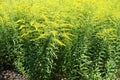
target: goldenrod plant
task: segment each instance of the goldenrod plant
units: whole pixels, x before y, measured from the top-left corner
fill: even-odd
[[[0,66],[7,64],[16,68],[17,71],[26,76],[28,80],[120,80],[120,0],[0,0],[0,58]]]

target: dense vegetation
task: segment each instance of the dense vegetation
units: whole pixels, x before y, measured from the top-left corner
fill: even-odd
[[[30,80],[120,80],[120,0],[0,0],[0,67],[4,64],[10,64],[16,68],[21,74],[25,75]]]

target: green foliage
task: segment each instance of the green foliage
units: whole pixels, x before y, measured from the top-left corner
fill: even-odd
[[[0,0],[0,12],[1,10],[0,17],[0,66],[5,65],[3,64],[8,64],[15,67],[20,73],[24,75],[30,80],[112,80],[119,80],[120,78],[120,23],[120,19],[119,12],[120,14],[119,0],[109,1],[111,0],[91,0],[93,1],[87,0],[45,0],[47,1],[39,0],[5,0],[7,1]]]

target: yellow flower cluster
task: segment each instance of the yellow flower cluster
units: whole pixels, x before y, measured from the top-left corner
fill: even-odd
[[[77,19],[78,17],[83,18],[83,16],[85,20],[86,16],[88,16],[93,17],[91,18],[96,19],[97,18],[103,20],[105,19],[105,16],[111,15],[116,17],[120,17],[119,12],[120,14],[120,7],[118,6],[117,5],[120,4],[115,2],[119,2],[118,0],[114,0],[113,2],[109,0],[70,0],[31,0],[9,0],[5,1],[1,1],[0,4],[0,11],[3,13],[1,14],[0,12],[0,17],[3,15],[4,19],[9,21],[11,16],[13,16],[13,18],[18,25],[20,27],[18,28],[21,32],[21,36],[25,38],[29,38],[28,37],[33,40],[44,38],[45,38],[49,35],[50,36],[51,34],[59,40],[54,40],[58,43],[60,43],[59,38],[60,36],[65,38],[69,40],[71,40],[71,37],[68,35],[71,35],[70,30],[77,26],[75,26],[77,22]],[[114,30],[108,29],[106,29],[104,30],[97,35],[104,35]],[[34,37],[30,35],[31,33],[38,35]],[[115,6],[117,7],[112,7]]]
[[[98,32],[96,36],[99,38],[103,39],[104,41],[115,40],[117,38],[116,29],[112,28],[108,28],[104,29],[102,31]]]

